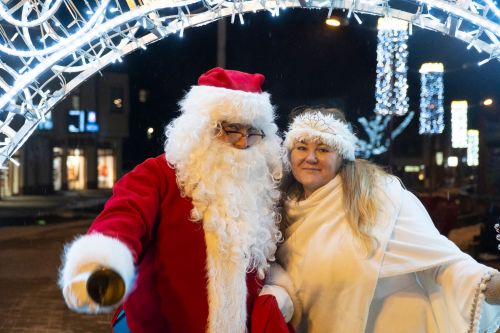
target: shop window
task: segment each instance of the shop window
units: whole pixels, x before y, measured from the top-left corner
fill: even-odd
[[[68,155],[66,161],[67,170],[68,190],[81,190],[85,189],[86,178],[85,175],[85,158],[82,150],[78,149],[68,149]]]
[[[115,180],[115,157],[112,149],[98,149],[98,168],[97,172],[98,176],[98,188],[104,189],[107,188],[112,188]]]
[[[0,178],[1,184],[0,191],[1,197],[6,197],[19,194],[21,185],[21,174],[19,166],[14,165],[12,162],[8,162],[6,169],[1,171]],[[12,157],[16,160],[20,159],[17,154]]]

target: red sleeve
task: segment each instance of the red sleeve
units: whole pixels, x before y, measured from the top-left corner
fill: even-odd
[[[284,318],[279,309],[275,297],[271,295],[262,295],[257,298],[253,306],[251,317],[251,333],[294,333],[292,326],[286,324]]]
[[[128,246],[132,253],[136,264],[144,247],[151,239],[154,226],[158,216],[161,199],[165,197],[168,186],[169,172],[175,176],[174,172],[168,165],[164,155],[148,159],[121,178],[113,187],[113,194],[106,204],[103,211],[97,217],[87,233],[101,233],[118,239]]]

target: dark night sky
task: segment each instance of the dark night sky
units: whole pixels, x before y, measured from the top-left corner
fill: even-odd
[[[297,105],[322,103],[337,97],[344,102],[348,119],[354,122],[359,115],[369,115],[374,107],[375,75],[377,36],[375,16],[362,15],[363,25],[359,25],[353,18],[347,27],[333,29],[323,24],[328,12],[324,10],[286,9],[277,17],[273,17],[267,12],[244,15],[245,25],[240,25],[238,18],[233,25],[227,22],[227,68],[266,74],[265,90],[271,93],[273,102],[278,107],[279,123],[282,128],[289,110]],[[213,23],[202,27],[186,29],[182,38],[177,35],[166,38],[128,56],[121,65],[115,65],[108,70],[128,71],[130,75],[132,103],[130,121],[130,138],[125,142],[124,159],[126,168],[162,151],[162,127],[176,114],[177,102],[202,73],[216,65],[216,40],[217,24]],[[451,100],[468,99],[470,106],[470,124],[474,126],[474,113],[486,111],[476,104],[485,97],[491,96],[500,104],[500,64],[496,59],[478,68],[477,63],[487,56],[472,49],[467,50],[464,42],[438,33],[414,27],[409,42],[408,74],[410,109],[418,111],[420,87],[420,77],[418,70],[423,62],[443,62],[445,66],[445,105],[449,106]],[[137,103],[138,89],[148,89],[151,93],[151,100],[145,104]],[[418,114],[401,138],[415,136],[417,132]],[[151,140],[146,139],[146,128],[153,126],[157,135]]]

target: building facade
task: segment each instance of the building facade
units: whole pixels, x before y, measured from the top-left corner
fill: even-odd
[[[75,191],[91,189],[110,189],[121,173],[123,139],[129,135],[129,124],[130,100],[128,75],[123,73],[107,73],[103,76],[94,76],[75,90],[52,110],[50,114],[28,141],[13,157],[21,163],[18,167],[9,162],[8,169],[2,173],[0,193],[2,197],[19,194],[45,194],[61,191]]]

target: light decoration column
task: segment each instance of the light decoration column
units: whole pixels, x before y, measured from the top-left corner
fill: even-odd
[[[451,131],[452,131],[451,135],[452,147],[455,148],[468,148],[467,119],[468,105],[467,101],[452,101],[451,106]]]
[[[382,115],[405,115],[408,111],[408,99],[407,94],[408,86],[407,82],[408,32],[408,22],[388,17],[378,18],[378,31],[376,92],[375,95],[376,100],[375,113]]]
[[[442,63],[423,63],[419,71],[421,75],[420,114],[420,119],[419,134],[439,134],[443,132],[445,126],[444,121],[443,92],[443,77],[444,67]]]
[[[478,166],[479,164],[479,130],[471,129],[467,131],[467,165],[470,166]]]

